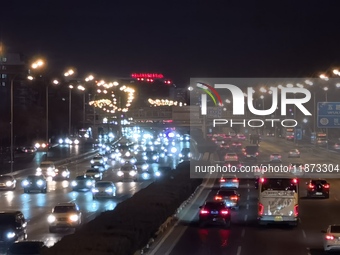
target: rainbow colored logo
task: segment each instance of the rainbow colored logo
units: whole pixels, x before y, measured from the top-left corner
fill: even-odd
[[[221,106],[223,105],[221,98],[219,94],[216,90],[216,89],[209,85],[204,83],[197,83],[196,86],[201,89],[208,95],[210,96],[210,97],[213,101],[216,107],[218,103],[220,107]]]

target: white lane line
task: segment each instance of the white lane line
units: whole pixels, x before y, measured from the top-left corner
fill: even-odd
[[[250,192],[250,189],[248,187],[248,192]]]
[[[249,204],[246,204],[246,208],[248,211],[249,207]]]
[[[238,246],[237,253],[236,255],[240,255],[241,253],[241,246]]]
[[[249,195],[247,195],[247,200],[249,200]]]
[[[247,183],[247,187],[251,186],[249,185],[251,184]]]
[[[245,221],[247,221],[248,215],[245,215],[244,220]]]
[[[333,198],[337,201],[338,201],[340,200],[336,197]]]
[[[241,235],[243,238],[245,235],[245,229],[243,228]]]
[[[303,237],[306,239],[307,239],[306,234],[304,230],[302,230]]]
[[[307,246],[307,255],[311,255],[310,250],[309,246],[308,248]]]

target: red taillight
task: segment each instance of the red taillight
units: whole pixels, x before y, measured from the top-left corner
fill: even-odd
[[[257,153],[256,151],[256,155],[259,155],[258,151]]]
[[[229,213],[228,210],[223,210],[222,209],[221,214],[226,215]]]
[[[325,238],[328,240],[334,240],[334,236],[330,235],[326,235]]]
[[[222,200],[222,197],[220,196],[215,196],[215,200]]]
[[[313,184],[309,184],[308,188],[309,187],[311,189],[315,188],[314,187],[314,185]]]
[[[200,214],[208,214],[209,212],[209,211],[202,209],[200,212]]]
[[[265,179],[264,178],[260,178],[260,182],[263,183],[264,183]]]
[[[291,181],[296,184],[297,182],[298,184],[298,180],[295,178]]]
[[[231,181],[233,182],[239,182],[237,178],[236,178]]]
[[[258,213],[259,215],[263,215],[264,207],[260,202],[258,205]]]
[[[220,182],[225,182],[227,180],[223,179],[220,179]]]
[[[295,205],[294,208],[294,214],[296,218],[298,215],[298,205]]]
[[[238,196],[234,196],[230,197],[231,199],[232,200],[238,200]]]
[[[324,187],[324,188],[328,189],[330,187],[329,184],[325,184]]]
[[[279,155],[278,158],[281,158],[281,155]]]

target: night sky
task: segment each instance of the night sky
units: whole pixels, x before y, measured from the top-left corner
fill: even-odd
[[[262,1],[258,3],[252,0],[240,1],[236,0],[204,1],[117,1],[95,1],[11,0],[0,3],[0,37],[8,51],[24,53],[30,57],[37,53],[47,57],[49,68],[62,70],[69,66],[75,66],[81,75],[92,72],[100,76],[116,77],[127,76],[133,72],[160,72],[173,79],[177,85],[188,85],[190,77],[275,77],[290,76],[294,77],[315,76],[320,72],[340,64],[340,39],[339,4],[334,1]]]

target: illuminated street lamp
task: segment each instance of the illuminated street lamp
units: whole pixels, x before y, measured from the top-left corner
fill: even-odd
[[[71,92],[73,88],[73,85],[69,85],[69,124],[68,133],[70,137],[71,133],[71,124],[72,122],[71,123],[72,112],[71,114],[72,110],[72,94]],[[66,77],[72,76],[75,73],[73,69],[70,69],[68,70],[64,73],[65,78]]]
[[[326,81],[330,80],[329,79],[325,74],[320,74],[319,77],[320,78]]]
[[[324,87],[323,89],[325,92],[325,97],[327,103],[328,101],[328,87]]]
[[[86,113],[85,109],[86,105],[86,101],[85,97],[86,93],[83,91],[85,91],[85,87],[81,85],[78,85],[77,89],[84,92],[83,95],[83,128],[85,128],[85,119],[86,115],[85,117]]]

